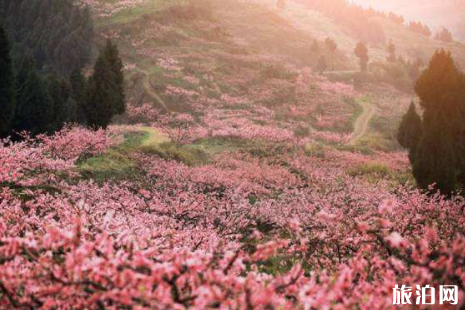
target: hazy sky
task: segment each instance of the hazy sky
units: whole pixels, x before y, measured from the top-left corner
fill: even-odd
[[[351,1],[364,6],[370,6],[381,10],[390,11],[403,15],[408,20],[416,20],[424,22],[431,26],[433,29],[437,29],[443,26],[447,27],[454,32],[455,35],[465,35],[464,31],[465,23],[465,0],[353,0]]]

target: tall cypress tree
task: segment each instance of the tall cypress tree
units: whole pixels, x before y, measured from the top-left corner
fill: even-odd
[[[114,114],[115,91],[117,88],[116,82],[113,78],[114,74],[104,54],[102,52],[95,63],[93,75],[89,78],[87,86],[86,107],[86,117],[89,126],[98,128],[100,127],[105,128],[109,125]]]
[[[53,117],[53,121],[50,125],[50,129],[53,131],[59,130],[63,127],[64,123],[68,122],[70,118],[75,119],[75,114],[73,118],[73,116],[69,116],[66,114],[68,110],[66,104],[70,97],[70,87],[67,81],[63,79],[58,76],[53,74],[47,78],[47,88],[51,99],[53,104],[53,109],[54,113]]]
[[[104,56],[110,67],[113,74],[112,78],[115,84],[114,97],[114,101],[113,105],[115,115],[124,113],[126,109],[125,102],[126,98],[125,94],[124,83],[123,63],[119,55],[119,51],[117,47],[111,40],[107,40],[107,42],[103,52]]]
[[[14,115],[15,108],[14,93],[14,77],[11,57],[10,56],[10,45],[5,30],[0,25],[0,137],[8,135],[11,128],[11,122]]]
[[[93,75],[89,79],[87,85],[85,111],[86,109],[86,117],[88,124],[93,127],[101,127],[106,128],[114,115],[125,113],[125,100],[124,81],[123,66],[117,47],[108,39],[106,46],[102,49],[94,67]]]
[[[460,180],[461,171],[465,171],[463,161],[465,133],[465,75],[458,70],[450,53],[442,50],[435,53],[427,69],[422,73],[417,82],[415,89],[420,99],[424,110],[423,117],[423,133],[412,161],[414,175],[418,183],[422,188],[427,189],[432,183],[436,183],[436,188],[444,194],[450,194],[457,186]]]
[[[457,181],[456,177],[457,173],[456,165],[457,161],[453,137],[448,133],[450,129],[447,125],[443,130],[437,130],[447,122],[447,115],[442,110],[438,115],[426,110],[424,116],[424,121],[427,126],[424,126],[422,137],[416,149],[413,149],[414,154],[412,154],[411,159],[413,163],[413,174],[420,188],[427,190],[433,189],[433,191],[439,190],[443,195],[450,195],[455,190]]]
[[[414,102],[412,102],[407,112],[404,116],[399,127],[397,138],[401,146],[410,150],[416,148],[421,138],[422,132],[422,121],[416,110]]]
[[[73,98],[69,97],[67,101],[63,104],[63,106],[61,110],[62,115],[61,113],[60,119],[62,120],[63,124],[66,124],[77,123],[77,103]]]

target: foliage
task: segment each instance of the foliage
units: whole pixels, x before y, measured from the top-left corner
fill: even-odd
[[[18,0],[13,2],[8,0],[0,0],[0,12],[4,19],[4,23],[12,39],[13,45],[13,53],[16,57],[33,56],[37,63],[39,68],[57,72],[66,77],[74,68],[82,68],[90,61],[94,34],[93,24],[90,10],[86,7],[82,8],[72,0],[55,1],[51,0],[38,0],[32,2],[28,0]]]
[[[149,154],[156,155],[166,160],[171,160],[183,163],[189,166],[193,166],[205,164],[208,162],[208,156],[203,150],[203,149],[196,146],[186,145],[182,145],[176,144],[172,142],[165,142],[158,145],[153,146],[153,145],[144,147],[141,149],[143,153]]]
[[[0,110],[2,111],[0,114],[0,137],[5,136],[10,130],[15,108],[14,93],[14,80],[13,65],[10,53],[10,44],[5,31],[3,27],[0,24]]]
[[[106,21],[101,34],[118,41],[128,62],[124,68],[134,89],[129,89],[127,114],[119,120],[129,120],[133,125],[112,125],[96,131],[69,126],[51,136],[42,135],[17,142],[5,141],[0,147],[0,303],[1,309],[288,309],[345,310],[392,309],[392,289],[395,284],[457,285],[463,307],[465,245],[463,198],[459,196],[426,195],[410,187],[407,152],[380,152],[373,148],[352,147],[354,121],[364,114],[362,125],[371,125],[370,111],[392,121],[408,102],[401,102],[392,88],[373,89],[369,104],[355,103],[360,94],[350,85],[335,82],[305,67],[310,38],[302,36],[303,58],[276,57],[269,48],[262,55],[248,45],[259,36],[252,32],[249,42],[238,41],[234,35],[217,40],[223,24],[215,22],[196,11],[190,12],[199,1],[147,1],[87,0]],[[69,92],[76,106],[90,107],[82,91],[99,104],[105,95],[114,108],[124,94],[119,86],[121,65],[115,52],[102,53],[88,84],[80,70],[73,73],[67,88],[57,79],[45,83],[57,90],[50,98]],[[261,22],[264,10],[249,2],[209,1],[209,5],[223,5],[233,10],[236,3]],[[239,32],[245,19],[241,14],[231,28]],[[290,47],[291,36],[274,48]],[[279,17],[269,9],[270,21]],[[362,128],[361,136],[374,137]],[[437,309],[454,309],[448,305],[441,305]]]
[[[420,22],[417,22],[413,21],[409,23],[407,27],[409,31],[428,37],[430,37],[432,33],[430,29],[427,25],[425,25]]]
[[[392,173],[389,168],[385,165],[374,162],[370,163],[366,163],[349,169],[348,173],[349,175],[354,177],[361,176],[375,176],[380,179],[384,178],[384,179],[388,178],[391,174]]]
[[[114,80],[115,88],[113,91],[114,100],[113,107],[115,115],[123,114],[126,110],[126,97],[124,85],[124,75],[123,70],[124,66],[119,54],[119,51],[116,45],[111,40],[107,40],[106,45],[103,51],[106,61],[111,68],[112,75],[107,78]]]
[[[35,68],[27,67],[23,69],[26,70],[24,77],[18,78],[17,87],[18,91],[16,100],[17,106],[16,108],[13,127],[16,132],[20,132],[25,131],[35,135],[53,130],[54,110],[54,103],[47,88],[47,85],[45,81],[39,74]]]
[[[447,28],[443,27],[443,28],[440,32],[436,34],[435,39],[438,40],[445,42],[451,42],[453,41],[453,37],[452,34]]]
[[[419,74],[419,69],[417,66],[418,72],[413,72],[414,67],[407,63],[398,60],[394,62],[372,62],[370,65],[370,70],[368,78],[377,83],[383,83],[394,86],[397,89],[406,92],[413,92],[414,85],[417,77],[417,73]]]
[[[432,58],[428,68],[423,72],[418,81],[415,88],[424,110],[422,122],[422,135],[417,146],[413,143],[410,148],[414,176],[421,187],[426,190],[439,190],[444,194],[449,195],[460,186],[463,168],[462,159],[464,141],[462,134],[464,130],[465,86],[465,75],[458,70],[450,53],[438,50]],[[411,118],[416,118],[411,112]]]
[[[114,116],[125,112],[125,107],[124,76],[122,70],[122,62],[118,55],[117,47],[109,39],[105,47],[100,52],[100,54],[95,64],[93,74],[89,79],[87,83],[87,87],[85,110],[87,124],[92,127],[99,128],[106,128],[110,123]]]
[[[86,124],[87,120],[85,108],[86,104],[86,79],[83,74],[82,70],[76,69],[71,73],[69,80],[71,94],[70,95],[71,99],[75,101],[76,105],[76,119],[77,123],[82,124]]]
[[[115,180],[119,179],[126,180],[138,176],[139,171],[135,162],[131,157],[133,152],[140,148],[143,141],[146,137],[145,135],[138,132],[127,132],[123,134],[124,141],[117,145],[113,143],[109,144],[100,152],[96,153],[96,156],[82,156],[78,162],[78,170],[83,176],[101,183],[111,179]],[[98,132],[106,132],[100,129]]]
[[[381,309],[392,308],[392,289],[397,283],[444,284],[458,285],[463,299],[465,246],[463,200],[457,196],[448,201],[437,195],[430,197],[400,186],[393,195],[382,180],[368,187],[362,178],[348,176],[339,168],[349,162],[335,154],[329,159],[282,153],[259,159],[240,153],[218,155],[212,163],[190,167],[176,161],[164,160],[149,154],[133,154],[133,158],[144,171],[135,179],[121,181],[108,179],[99,184],[75,176],[75,159],[88,152],[86,145],[94,143],[98,153],[109,151],[102,137],[132,128],[95,132],[82,129],[68,129],[55,138],[38,141],[25,141],[0,147],[1,210],[0,227],[0,305],[4,308],[80,308],[97,309],[103,307],[150,309],[200,309],[233,308],[267,309],[271,307],[287,309],[315,308],[373,309],[374,301]],[[388,170],[377,165],[367,170],[382,173]],[[442,305],[438,309],[451,309],[456,306]]]
[[[416,149],[417,146],[421,138],[422,134],[422,122],[421,117],[417,114],[414,102],[412,102],[407,113],[405,114],[399,127],[397,139],[401,146],[408,149],[412,150]]]
[[[65,124],[74,123],[87,124],[87,118],[85,114],[86,96],[85,78],[80,70],[89,62],[92,50],[93,25],[89,9],[69,0],[57,2],[46,0],[37,0],[32,3],[20,0],[13,3],[0,0],[0,12],[5,15],[4,21],[9,37],[13,39],[13,47],[10,51],[8,42],[2,42],[2,58],[11,53],[14,60],[14,67],[10,59],[6,59],[2,74],[11,87],[15,86],[14,92],[15,98],[9,98],[6,89],[0,94],[0,101],[8,101],[8,105],[2,104],[2,116],[0,136],[11,136],[15,139],[20,139],[23,131],[34,136],[45,133],[52,133],[61,129]],[[115,113],[123,113],[125,107],[123,67],[115,46],[108,46],[106,55],[112,66],[112,74],[116,85],[114,93],[115,103]],[[8,40],[2,30],[2,41]]]
[[[435,191],[437,190],[446,195],[449,195],[456,190],[457,182],[457,171],[458,167],[455,149],[453,138],[445,131],[441,128],[449,121],[445,119],[444,113],[439,112],[439,115],[432,115],[430,111],[425,111],[423,118],[423,130],[421,138],[417,147],[412,149],[411,161],[413,168],[413,173],[420,187],[426,190]]]

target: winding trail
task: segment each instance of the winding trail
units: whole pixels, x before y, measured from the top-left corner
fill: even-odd
[[[354,129],[352,137],[348,144],[349,145],[355,145],[366,133],[368,129],[370,122],[373,118],[375,114],[375,107],[370,102],[370,101],[365,98],[362,98],[357,100],[357,101],[363,109],[363,113],[358,117],[354,125]]]
[[[362,138],[366,135],[369,125],[375,114],[375,107],[365,98],[361,98],[356,100],[363,110],[362,114],[359,116],[355,122],[352,137],[347,144],[353,146]],[[168,111],[167,105],[161,97],[154,91],[150,81],[151,74],[147,71],[137,67],[138,71],[144,74],[143,85],[144,89],[148,95],[167,111]],[[149,134],[149,138],[143,143],[146,146],[153,144],[159,144],[160,142],[164,142],[168,139],[159,133],[153,131],[153,129],[150,130],[146,127],[140,129]],[[342,70],[340,71],[329,71],[325,74],[348,73],[352,73],[357,71],[347,70]]]
[[[360,70],[335,70],[331,71],[325,71],[321,74],[326,76],[334,74],[356,74],[360,72]]]
[[[169,137],[165,134],[156,129],[151,127],[144,126],[139,128],[141,132],[144,132],[147,136],[146,138],[142,140],[141,145],[142,147],[146,147],[157,146],[161,144],[166,142],[170,142],[170,141]]]
[[[150,72],[148,72],[138,67],[137,70],[145,75],[144,79],[143,80],[143,85],[144,89],[149,96],[153,99],[167,111],[168,111],[167,105],[164,101],[157,93],[153,91],[153,88],[150,81],[150,76],[151,76]]]

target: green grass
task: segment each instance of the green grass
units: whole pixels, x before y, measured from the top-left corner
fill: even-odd
[[[353,177],[360,176],[375,175],[381,177],[386,177],[391,176],[392,172],[389,167],[386,166],[386,165],[375,162],[372,162],[368,163],[364,163],[350,169],[349,168],[348,174]]]
[[[316,142],[314,143],[310,143],[305,146],[305,153],[307,156],[321,158],[325,158],[325,152],[326,148],[323,144]]]
[[[362,106],[355,101],[357,100],[349,99],[345,99],[345,102],[353,108],[353,114],[345,125],[343,129],[344,129],[344,132],[352,132],[355,128],[355,124],[358,118],[363,114],[364,110]]]
[[[209,155],[209,156],[213,156],[220,153],[226,152],[230,152],[238,150],[238,149],[245,148],[248,142],[240,139],[228,138],[215,137],[217,138],[211,138],[203,139],[196,141],[196,145]]]
[[[130,179],[138,176],[140,170],[137,164],[133,159],[131,155],[141,150],[146,147],[153,147],[170,141],[167,137],[154,129],[149,127],[140,127],[138,131],[125,134],[124,141],[120,144],[110,149],[102,155],[92,157],[83,162],[78,165],[78,171],[85,177],[94,179],[98,181],[102,181],[110,179]]]
[[[366,136],[365,136],[357,141],[355,146],[359,149],[368,149],[388,152],[394,150],[392,149],[396,149],[396,145],[392,139],[388,139],[380,134],[378,133],[373,133]]]
[[[374,150],[365,145],[362,145],[358,143],[359,144],[353,145],[338,145],[334,146],[336,150],[343,151],[356,153],[360,153],[364,155],[372,155],[374,154]]]
[[[167,1],[159,0],[150,0],[145,3],[129,9],[124,9],[108,18],[97,19],[96,27],[101,28],[126,24],[133,22],[137,20],[143,16],[148,14],[153,13],[163,8]]]
[[[102,181],[110,179],[116,179],[125,178],[137,175],[139,170],[136,163],[132,159],[130,155],[140,146],[143,140],[148,138],[148,133],[127,133],[124,142],[101,155],[95,156],[90,158],[78,165],[78,170],[84,177],[93,179],[97,181]]]
[[[203,165],[208,163],[209,157],[207,153],[197,146],[193,145],[177,145],[172,142],[165,142],[155,145],[147,145],[140,150],[145,153],[151,155],[155,155],[160,157],[166,160],[170,160],[174,161],[181,162],[189,166],[196,166]]]
[[[348,169],[347,174],[353,177],[362,177],[370,183],[376,183],[381,180],[389,180],[393,178],[393,173],[391,169],[385,165],[380,163],[374,162],[366,163]]]
[[[171,141],[170,140],[167,136],[161,133],[153,128],[149,127],[141,127],[141,130],[145,133],[145,137],[142,141],[141,146],[144,147],[155,145],[158,145],[167,142]]]
[[[380,181],[387,181],[390,186],[394,189],[400,186],[415,186],[416,183],[411,171],[396,171],[383,164],[375,162],[371,162],[369,163],[361,164],[352,168],[348,169],[347,174],[353,177],[360,177],[364,178],[368,182],[374,184],[378,183]]]
[[[351,168],[347,170],[347,174],[353,177],[362,177],[370,183],[376,183],[380,181],[386,181],[394,188],[398,188],[399,185],[405,186],[411,186],[415,185],[415,180],[410,170],[405,171],[401,171],[393,170],[384,164],[376,162],[369,162]]]

